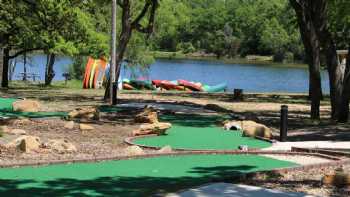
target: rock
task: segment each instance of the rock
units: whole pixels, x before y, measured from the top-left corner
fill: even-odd
[[[18,135],[26,135],[26,131],[22,129],[13,129],[8,132],[9,134]]]
[[[140,155],[144,154],[144,153],[143,149],[138,146],[130,146],[126,148],[125,151],[127,155],[131,156],[136,155]]]
[[[79,118],[77,119],[94,120],[98,120],[99,118],[99,110],[95,107],[88,107],[84,108],[79,108],[72,111],[68,113],[68,118],[70,119],[74,119]]]
[[[69,122],[65,123],[64,128],[69,129],[74,129],[74,125],[75,125],[74,121],[67,121]]]
[[[235,129],[239,130],[243,130],[243,136],[254,137],[261,137],[269,139],[272,139],[272,133],[271,129],[266,126],[262,124],[257,123],[253,121],[230,121],[232,122],[228,122],[224,125],[224,129],[229,130],[235,130]]]
[[[20,150],[24,152],[27,152],[36,151],[40,149],[40,144],[41,146],[40,139],[38,137],[32,136],[25,136],[20,142],[18,146],[16,147]]]
[[[160,153],[170,153],[174,151],[172,150],[171,146],[167,145],[169,146],[165,146],[161,148],[161,149],[156,152]]]
[[[338,173],[334,174],[329,174],[325,175],[322,179],[322,183],[325,185],[331,186],[335,186],[340,188],[342,187],[346,187],[350,186],[350,174]]]
[[[95,128],[93,126],[86,124],[79,124],[80,131],[81,130],[94,130]]]
[[[75,152],[77,151],[77,148],[71,143],[66,140],[49,140],[48,142],[44,144],[44,147],[47,148],[51,149],[60,153]]]
[[[171,128],[171,123],[157,122],[159,123],[148,124],[144,124],[140,125],[140,128],[132,132],[133,136],[146,135],[155,134],[160,135],[164,135],[167,129]]]
[[[10,131],[10,129],[6,126],[0,126],[0,133],[9,133]]]
[[[154,109],[147,106],[146,106],[141,113],[137,114],[135,118],[135,122],[138,123],[149,123],[151,124],[160,122],[158,120],[158,115],[156,111]]]
[[[13,104],[13,109],[14,111],[23,112],[38,112],[40,108],[40,103],[38,101],[30,100],[18,100],[20,101],[15,101]]]

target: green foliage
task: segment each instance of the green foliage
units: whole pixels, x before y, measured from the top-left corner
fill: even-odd
[[[272,55],[279,53],[292,52],[296,58],[303,58],[303,47],[301,42],[298,28],[295,21],[295,15],[287,0],[273,0],[269,1],[263,0],[197,0],[190,1],[177,0],[163,0],[158,15],[155,35],[152,40],[151,45],[153,50],[172,51],[179,50],[183,51],[183,43],[191,43],[196,50],[215,54],[219,57],[221,56],[234,57],[239,54],[243,56],[249,54]]]

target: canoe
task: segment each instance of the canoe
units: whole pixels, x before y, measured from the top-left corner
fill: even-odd
[[[178,80],[178,84],[183,86],[193,91],[203,91],[201,86],[198,85],[194,83],[184,80]]]
[[[83,87],[84,89],[88,88],[88,84],[90,76],[91,68],[92,64],[93,66],[94,60],[94,59],[90,57],[89,56],[88,61],[86,65],[84,77],[83,82]]]
[[[123,87],[122,85],[123,89],[124,90],[135,90],[135,88],[129,84],[127,83],[123,83]]]
[[[131,84],[134,88],[142,90],[143,89],[151,90],[155,90],[155,88],[153,86],[151,81],[143,80],[130,80],[130,86]]]
[[[203,91],[211,93],[219,92],[223,92],[227,89],[227,85],[226,83],[222,83],[214,86],[204,85],[203,87]]]

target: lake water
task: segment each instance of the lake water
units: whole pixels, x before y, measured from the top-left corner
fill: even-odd
[[[291,93],[308,92],[308,72],[306,68],[282,67],[274,65],[237,64],[228,64],[212,61],[178,60],[157,60],[149,69],[142,72],[145,78],[154,79],[174,80],[179,79],[184,79],[192,81],[198,81],[206,84],[213,85],[225,82],[228,84],[229,90],[236,88],[240,88],[247,92],[287,92]],[[27,69],[29,73],[37,73],[44,79],[46,56],[42,55],[36,55],[30,58],[30,64]],[[56,73],[54,80],[63,80],[62,73],[67,71],[68,65],[72,63],[71,59],[67,57],[59,57],[56,61],[54,68]],[[126,69],[123,67],[121,74],[123,78],[128,78],[135,74],[140,76],[140,71],[137,69]],[[326,71],[322,71],[322,84],[324,92],[329,92],[328,76]],[[23,63],[18,61],[14,75],[15,79],[23,69]]]

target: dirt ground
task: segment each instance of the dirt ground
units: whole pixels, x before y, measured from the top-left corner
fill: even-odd
[[[262,123],[272,128],[276,137],[278,138],[280,105],[289,105],[289,126],[288,141],[316,141],[323,140],[350,141],[350,124],[334,124],[329,120],[330,108],[328,100],[322,102],[321,111],[322,121],[312,121],[308,118],[309,106],[305,95],[273,95],[267,94],[247,95],[243,101],[233,101],[229,95],[214,95],[191,94],[178,96],[174,94],[130,93],[123,93],[119,95],[119,103],[144,102],[169,102],[193,106],[204,106],[208,104],[215,104],[228,110],[233,114]],[[73,129],[64,128],[66,121],[60,118],[12,121],[8,128],[25,129],[29,135],[38,136],[43,141],[51,139],[65,139],[77,146],[78,152],[62,154],[53,152],[22,153],[14,150],[0,149],[0,164],[7,164],[39,161],[75,159],[84,159],[100,157],[125,155],[126,146],[123,141],[137,126],[132,120],[137,111],[131,111],[124,113],[118,113],[102,114],[101,120],[92,124],[96,130],[83,132],[78,127],[77,123]],[[39,88],[23,88],[1,90],[0,96],[11,97],[21,97],[39,100],[42,104],[42,111],[70,111],[79,107],[104,105],[103,98],[103,90],[93,90],[49,89]],[[285,190],[299,191],[321,196],[347,196],[348,190],[338,189],[322,186],[320,181],[323,174],[334,171],[334,168],[324,168],[287,174],[280,174],[276,177],[261,177],[243,181],[256,185]],[[346,170],[350,169],[350,166],[342,166]],[[149,153],[154,151],[145,151]]]

